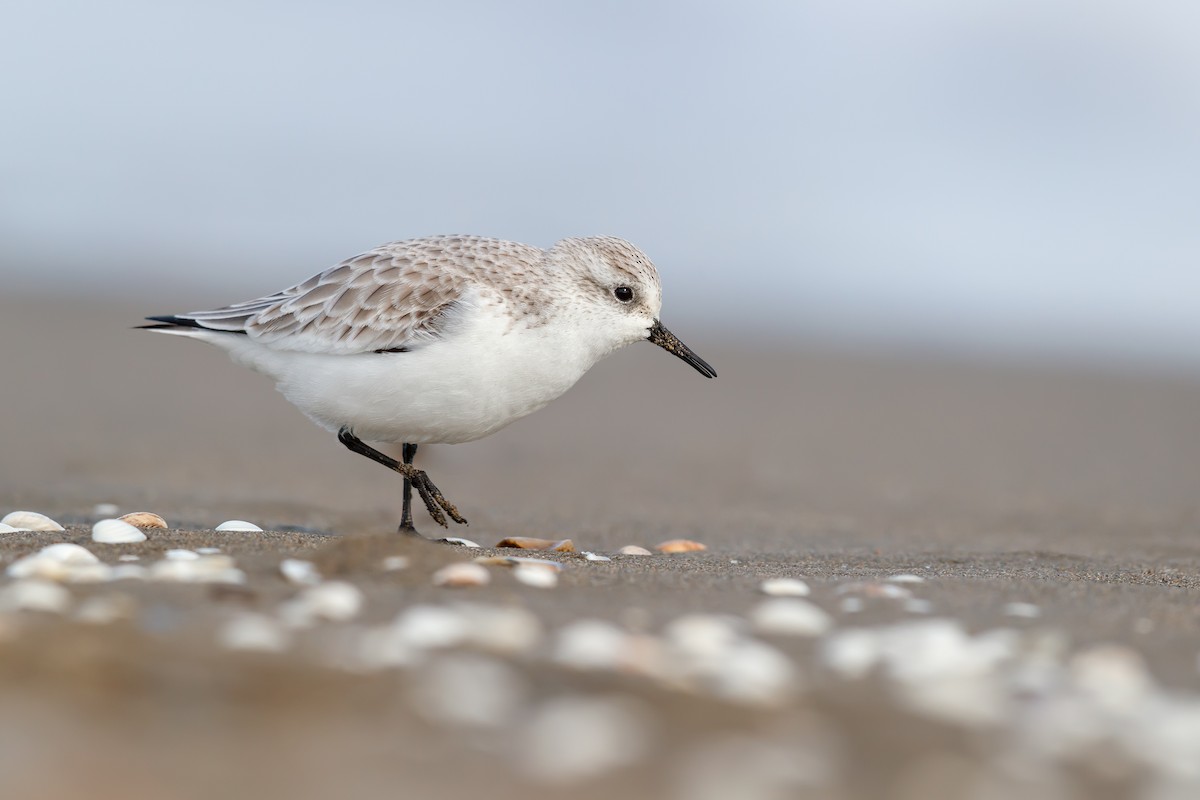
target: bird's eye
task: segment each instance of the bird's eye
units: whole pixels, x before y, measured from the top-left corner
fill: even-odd
[[[620,286],[613,289],[613,294],[618,301],[622,303],[628,303],[632,301],[634,297],[634,292],[630,287],[624,286]]]

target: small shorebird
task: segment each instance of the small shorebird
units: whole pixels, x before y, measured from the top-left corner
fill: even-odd
[[[386,244],[351,258],[282,292],[213,310],[151,317],[146,329],[199,339],[225,349],[236,362],[272,377],[281,393],[318,425],[336,433],[343,445],[403,475],[402,531],[414,533],[410,491],[415,487],[434,521],[446,528],[446,515],[464,525],[467,521],[413,462],[419,443],[463,443],[487,436],[560,396],[600,359],[634,341],[648,340],[687,362],[709,379],[717,372],[660,324],[661,290],[658,273],[649,258],[632,244],[614,237],[568,238],[545,250],[524,244],[472,236],[439,236]],[[370,446],[367,442],[402,444],[400,462]]]

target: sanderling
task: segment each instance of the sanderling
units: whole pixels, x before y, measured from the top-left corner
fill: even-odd
[[[344,446],[400,473],[404,479],[401,531],[412,532],[411,489],[415,486],[433,520],[446,527],[445,515],[466,524],[457,509],[412,462],[419,444],[468,442],[486,436],[540,408],[570,388],[596,362],[626,344],[648,339],[712,379],[717,372],[660,324],[661,290],[658,273],[649,258],[632,244],[614,237],[568,238],[545,250],[524,244],[472,236],[442,236],[390,243],[356,256],[279,293],[209,311],[152,317],[147,329],[200,339],[225,349],[234,361],[272,377],[282,394],[317,424],[335,433]],[[401,444],[400,462],[370,446],[367,442]]]

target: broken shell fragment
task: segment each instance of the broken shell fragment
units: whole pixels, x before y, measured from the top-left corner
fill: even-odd
[[[167,529],[168,525],[160,515],[150,512],[133,512],[120,516],[119,520],[139,528],[152,528]]]
[[[469,548],[479,549],[480,545],[473,541],[464,538],[456,537],[445,537],[437,540],[442,543]]]
[[[598,562],[608,562],[612,560],[609,556],[599,554],[589,551],[583,551],[582,554],[587,561]]]
[[[18,531],[62,531],[65,529],[60,524],[43,514],[29,511],[14,511],[0,519],[0,523],[7,525]]]
[[[624,555],[634,555],[641,556],[654,555],[651,551],[643,547],[636,545],[625,545],[617,553]]]
[[[554,588],[558,582],[558,569],[549,568],[544,565],[523,563],[515,566],[513,576],[522,584],[538,588]]]
[[[661,543],[654,548],[662,553],[680,553],[702,551],[707,549],[707,546],[702,543],[686,539],[673,539]]]
[[[516,567],[522,565],[533,565],[557,571],[562,570],[562,565],[557,562],[542,559],[514,556],[483,556],[475,558],[472,562],[488,566],[501,566]]]
[[[104,543],[131,543],[144,541],[148,538],[142,531],[126,522],[115,519],[106,519],[99,521],[92,526],[92,539],[97,542]]]
[[[264,529],[254,524],[243,520],[228,520],[217,526],[214,530],[220,532],[260,532]]]
[[[481,586],[489,584],[491,577],[486,568],[482,565],[471,562],[452,563],[433,573],[432,581],[435,586],[458,588]]]
[[[530,537],[506,537],[496,544],[496,548],[510,548],[553,551],[562,552],[575,552],[575,548],[571,539],[552,540]]]
[[[802,580],[791,578],[775,578],[763,581],[759,588],[764,594],[781,597],[805,597],[811,593],[810,587]]]

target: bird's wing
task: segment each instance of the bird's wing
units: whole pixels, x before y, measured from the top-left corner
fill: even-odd
[[[344,261],[302,283],[272,295],[213,310],[177,315],[175,323],[241,334],[279,349],[313,353],[344,354],[408,350],[437,339],[456,308],[471,295],[479,260],[491,261],[499,249],[511,256],[511,244],[473,237],[435,237],[388,244]],[[526,259],[533,258],[537,248],[517,251]]]

